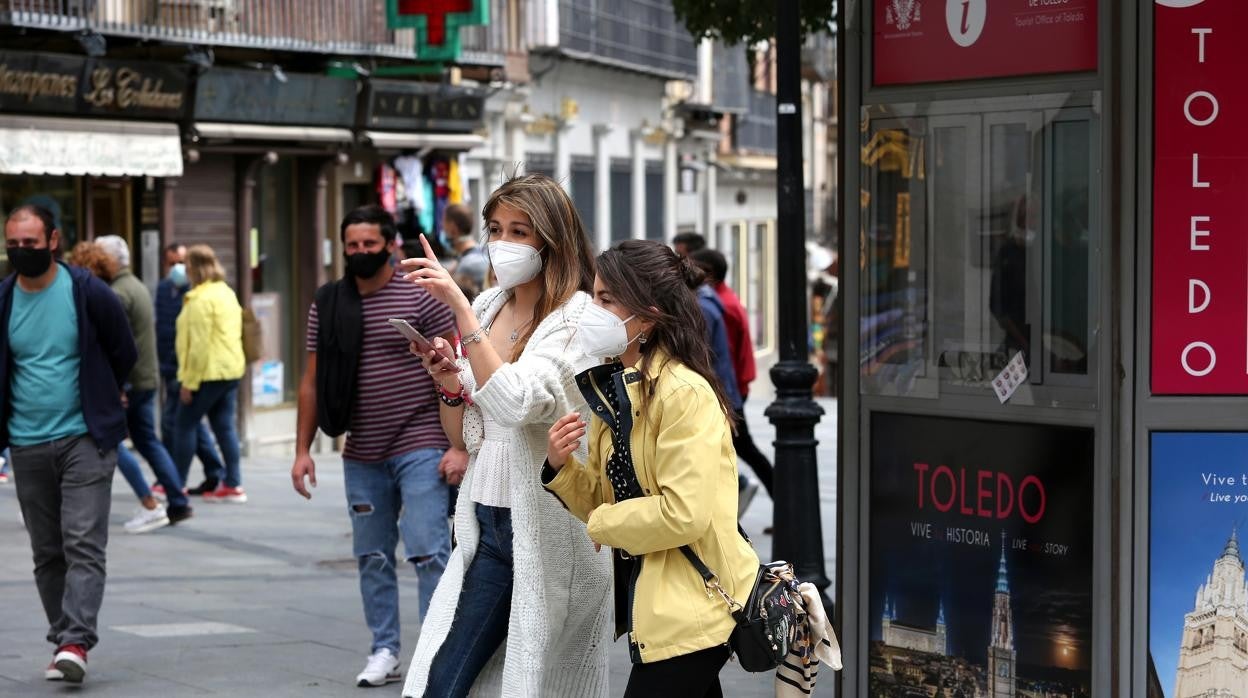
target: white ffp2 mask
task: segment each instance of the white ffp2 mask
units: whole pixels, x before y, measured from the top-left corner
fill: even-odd
[[[598,305],[590,303],[585,309],[578,323],[578,333],[582,349],[587,356],[600,358],[617,357],[625,352],[632,340],[628,337],[626,323],[634,318],[634,315],[622,320],[613,313]]]
[[[499,286],[505,290],[524,284],[533,279],[542,271],[543,261],[540,255],[541,251],[528,245],[504,241],[495,241],[488,244],[490,262]]]

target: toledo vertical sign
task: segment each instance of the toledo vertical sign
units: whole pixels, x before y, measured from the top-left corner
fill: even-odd
[[[1248,66],[1248,45],[1242,40],[1242,28],[1248,20],[1248,3],[1241,0],[1155,0],[1154,176],[1153,221],[1152,393],[1162,395],[1248,394],[1248,207],[1248,141],[1242,137],[1243,124],[1248,123],[1248,91],[1243,90],[1243,75]]]

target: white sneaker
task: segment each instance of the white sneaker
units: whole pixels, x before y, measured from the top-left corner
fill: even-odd
[[[126,533],[139,534],[149,532],[162,527],[170,525],[170,521],[167,515],[166,509],[162,504],[153,509],[146,509],[140,506],[133,517],[123,525]]]
[[[78,651],[68,648],[64,648],[56,653],[54,657],[53,668],[60,671],[64,681],[77,684],[82,683],[87,671],[87,662],[85,650],[78,646]]]
[[[357,677],[357,687],[375,687],[382,686],[388,683],[400,681],[402,677],[398,671],[399,661],[388,648],[382,648],[368,658],[367,666]]]

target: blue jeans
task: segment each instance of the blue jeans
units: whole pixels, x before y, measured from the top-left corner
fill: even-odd
[[[514,574],[511,513],[509,509],[485,506],[476,504],[476,516],[480,530],[480,541],[475,555],[466,573],[452,626],[431,665],[425,696],[455,698],[467,695],[480,672],[506,638],[508,630]]]
[[[398,657],[400,648],[400,625],[396,549],[401,536],[408,560],[414,563],[418,577],[420,615],[426,617],[430,600],[446,566],[450,552],[450,532],[447,517],[447,486],[437,470],[443,449],[427,448],[405,453],[383,461],[368,463],[344,459],[345,490],[353,533],[353,553],[357,560],[366,623],[373,635],[372,653],[387,647]]]
[[[178,476],[171,456],[155,433],[154,412],[155,390],[137,391],[127,391],[126,419],[130,437],[135,449],[149,462],[158,482],[165,488],[168,504],[173,507],[185,507],[189,499],[182,493],[182,481]],[[136,458],[125,446],[118,447],[118,466],[138,498],[143,499],[151,495],[150,488]]]
[[[165,376],[163,379],[165,387],[165,399],[162,410],[161,421],[161,439],[166,449],[171,455],[175,453],[174,440],[176,415],[180,400],[180,385],[175,377]],[[195,454],[202,463],[205,480],[220,480],[224,471],[224,467],[217,453],[215,440],[207,426],[201,420],[196,429],[197,438]],[[185,475],[182,479],[184,486],[186,481]]]
[[[204,381],[195,392],[189,405],[179,403],[175,420],[174,431],[175,461],[179,480],[184,483],[189,473],[190,465],[198,446],[198,430],[202,419],[207,416],[224,458],[224,484],[229,487],[238,487],[241,483],[239,443],[235,424],[236,405],[239,380]]]
[[[151,496],[152,492],[145,476],[138,461],[123,442],[117,446],[117,466],[134,492],[137,498],[141,500]],[[168,487],[165,492],[169,492]]]

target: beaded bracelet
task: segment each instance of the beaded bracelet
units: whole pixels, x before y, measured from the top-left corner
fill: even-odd
[[[443,389],[435,384],[434,392],[441,402],[450,407],[458,407],[465,403],[465,398],[461,395],[454,395]]]

